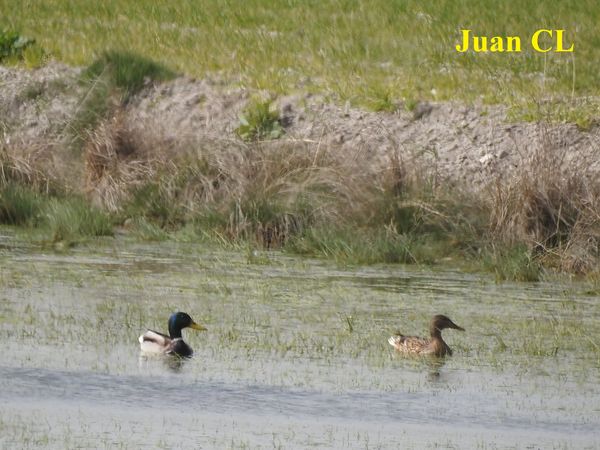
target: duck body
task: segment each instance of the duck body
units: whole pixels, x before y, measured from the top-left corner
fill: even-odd
[[[452,355],[452,350],[442,338],[441,333],[442,329],[450,328],[464,331],[464,328],[457,325],[445,315],[435,315],[430,322],[430,337],[426,338],[413,336],[406,336],[399,333],[390,337],[388,341],[395,349],[406,355],[415,355],[443,357]]]
[[[140,347],[143,354],[158,354],[174,355],[186,358],[193,356],[193,349],[182,339],[182,329],[187,327],[197,330],[206,330],[205,327],[194,322],[188,314],[181,312],[172,313],[168,323],[169,327],[169,335],[164,334],[153,330],[148,330],[139,337]]]

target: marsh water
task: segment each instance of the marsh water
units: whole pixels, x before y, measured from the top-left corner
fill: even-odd
[[[413,266],[341,267],[333,262],[294,257],[272,252],[228,251],[190,243],[141,243],[120,238],[80,246],[58,253],[17,239],[10,229],[0,233],[0,340],[0,447],[9,448],[587,448],[600,448],[600,301],[597,288],[581,282],[496,283],[491,275]],[[184,310],[209,329],[205,332],[184,330],[184,338],[195,350],[195,356],[188,361],[140,357],[137,337],[147,328],[166,331],[169,313]],[[444,312],[467,331],[445,330],[444,335],[455,355],[442,361],[399,357],[387,343],[387,337],[397,329],[408,334],[425,334],[431,315]]]

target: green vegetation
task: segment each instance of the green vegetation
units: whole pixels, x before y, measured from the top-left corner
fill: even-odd
[[[249,105],[240,118],[240,126],[236,129],[236,133],[243,139],[247,141],[269,139],[276,139],[280,137],[284,134],[284,130],[281,124],[278,112],[273,108],[270,100],[265,101],[255,100]]]
[[[111,224],[121,224],[126,231],[145,240],[210,240],[221,244],[265,248],[330,258],[344,264],[404,263],[433,264],[447,262],[487,268],[500,280],[538,281],[546,268],[578,274],[597,273],[600,265],[600,182],[584,161],[564,167],[564,148],[549,144],[525,158],[510,178],[498,177],[487,192],[469,192],[440,182],[430,154],[391,151],[383,165],[367,152],[358,153],[351,158],[335,147],[322,147],[285,139],[247,142],[237,141],[218,145],[190,140],[163,143],[150,129],[132,130],[113,117],[98,124],[84,146],[84,163],[77,168],[86,182],[86,200],[52,177],[52,165],[23,166],[21,156],[6,150],[2,162],[0,217],[3,223],[50,228],[50,241],[76,242],[78,237],[112,234]]]
[[[123,96],[125,102],[142,89],[144,85],[153,81],[165,81],[174,78],[176,74],[172,71],[164,66],[151,60],[130,52],[110,50],[103,53],[101,57],[92,62],[83,73],[83,79],[91,82],[95,82],[99,79],[104,79],[111,89],[119,88]]]
[[[18,32],[0,30],[0,63],[6,59],[15,59],[22,58],[24,50],[36,42],[32,39],[21,36]]]
[[[366,105],[375,111],[416,110],[423,99],[500,102],[513,106],[513,118],[575,121],[580,127],[591,127],[598,113],[600,93],[597,67],[600,11],[591,0],[571,5],[525,1],[518,9],[489,0],[433,3],[377,0],[368,4],[339,1],[313,2],[251,0],[245,3],[208,1],[200,8],[189,0],[176,5],[126,1],[109,6],[76,0],[67,4],[53,0],[23,8],[13,0],[0,0],[5,15],[0,19],[0,29],[9,24],[31,35],[54,57],[68,63],[88,66],[80,78],[87,88],[69,126],[78,155],[59,171],[43,158],[26,160],[12,148],[1,148],[0,222],[29,226],[49,226],[53,240],[74,240],[76,236],[108,234],[111,223],[127,224],[143,239],[160,240],[184,230],[203,239],[254,245],[334,258],[344,263],[433,263],[449,259],[480,261],[501,279],[538,280],[544,267],[578,273],[597,273],[600,259],[600,184],[584,164],[563,169],[564,153],[550,145],[519,166],[513,179],[497,179],[495,189],[476,194],[440,185],[425,155],[390,154],[384,165],[359,152],[351,158],[332,149],[284,139],[281,118],[264,96],[249,103],[236,130],[244,142],[230,142],[226,146],[190,141],[167,144],[149,130],[133,132],[119,119],[128,101],[148,83],[174,78],[176,70],[196,77],[218,72],[220,81],[236,83],[253,90],[278,94],[298,90],[324,93],[335,101]],[[470,27],[474,34],[522,36],[524,52],[508,54],[458,54],[454,49],[460,27]],[[553,22],[559,16],[569,42],[575,41],[576,53],[534,53],[526,42],[532,32]],[[33,44],[15,33],[2,33],[2,55],[33,49]],[[41,96],[41,87],[32,85],[22,91],[25,98]],[[59,174],[72,174],[70,182]],[[299,30],[298,22],[311,24]]]
[[[541,277],[543,267],[534,255],[524,245],[519,245],[512,248],[508,247],[500,249],[493,249],[484,260],[484,266],[494,273],[498,280],[535,281],[539,281]]]
[[[58,0],[30,4],[25,9],[18,0],[1,0],[0,27],[11,25],[36,38],[55,58],[74,65],[87,66],[108,49],[123,48],[159,61],[186,74],[202,77],[208,72],[218,72],[251,88],[281,93],[298,89],[330,93],[341,101],[346,100],[387,110],[398,101],[414,99],[484,100],[512,105],[517,116],[546,114],[534,106],[548,100],[564,104],[558,116],[548,111],[556,119],[577,120],[597,114],[599,101],[591,99],[582,110],[579,100],[600,95],[596,60],[600,60],[599,32],[600,11],[594,0],[582,0],[574,3],[522,1],[516,9],[513,4],[484,0],[425,2],[414,0],[378,0],[366,3],[331,0],[320,2],[279,0],[275,1],[255,0],[223,3],[218,0],[204,1],[201,7],[189,0],[172,4],[130,0],[106,5],[77,0],[66,3]],[[498,36],[521,36],[523,43],[521,53],[458,54],[453,47],[459,42],[461,28],[470,28],[475,35]],[[575,53],[536,53],[528,42],[533,32],[544,27],[565,29],[567,42],[575,42]]]
[[[113,234],[113,224],[109,215],[89,205],[87,201],[77,196],[68,197],[50,196],[38,193],[26,186],[13,183],[0,185],[0,223],[43,229],[46,233],[46,240],[55,243],[64,243],[71,245],[82,239],[92,236],[108,236]]]
[[[1,187],[0,204],[0,223],[15,225],[33,225],[39,217],[41,209],[41,202],[39,196],[30,189],[24,186],[17,184],[11,182]]]
[[[0,63],[4,63],[15,64],[20,62],[24,63],[26,67],[33,68],[41,66],[43,63],[46,55],[43,49],[37,44],[35,40],[21,35],[15,31],[7,31],[0,28]]]
[[[45,207],[44,220],[49,229],[52,242],[60,242],[73,243],[82,238],[92,236],[109,236],[113,234],[113,226],[110,217],[103,212],[91,206],[84,200],[77,197],[65,199],[50,199]]]
[[[76,142],[80,147],[86,138],[86,134],[101,120],[105,118],[118,107],[126,103],[129,99],[143,88],[145,84],[155,81],[165,81],[175,77],[175,73],[164,66],[141,56],[129,52],[112,50],[105,52],[98,58],[92,62],[82,74],[82,82],[89,86],[81,102],[81,107],[70,125],[71,130]]]

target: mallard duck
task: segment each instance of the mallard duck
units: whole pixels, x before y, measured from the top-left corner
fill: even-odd
[[[183,341],[182,334],[182,329],[187,327],[197,330],[206,330],[205,327],[194,322],[192,318],[186,313],[182,312],[175,312],[170,317],[168,322],[169,336],[152,330],[148,330],[139,337],[140,346],[143,353],[152,354],[163,354],[176,355],[182,357],[189,357],[193,354],[193,350],[188,344]]]
[[[442,329],[450,328],[465,331],[464,328],[457,325],[450,319],[446,316],[442,315],[436,315],[431,319],[430,326],[430,339],[412,336],[405,336],[399,333],[389,338],[388,342],[399,351],[407,355],[430,355],[440,357],[447,355],[452,356],[452,349],[446,344],[442,338],[441,333]]]

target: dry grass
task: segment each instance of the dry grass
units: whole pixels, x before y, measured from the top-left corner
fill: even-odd
[[[233,235],[245,234],[249,221],[259,222],[264,229],[272,226],[295,227],[293,216],[300,203],[315,205],[314,216],[324,220],[332,220],[344,210],[344,215],[356,208],[356,203],[363,194],[360,179],[372,176],[375,169],[365,169],[364,155],[359,152],[351,158],[318,144],[286,140],[270,142],[244,143],[237,140],[204,141],[185,140],[178,142],[169,141],[155,126],[139,129],[128,128],[118,115],[102,123],[91,133],[85,149],[86,161],[85,169],[87,191],[97,203],[113,211],[125,207],[136,189],[150,182],[158,183],[160,193],[184,208],[187,218],[210,209],[224,213],[223,208],[229,210],[229,232]],[[351,176],[359,182],[352,184],[346,182]],[[282,224],[270,224],[270,220],[281,220]]]
[[[497,240],[512,244],[526,243],[532,253],[544,258],[558,262],[559,268],[572,272],[586,272],[598,263],[600,244],[600,181],[596,167],[598,151],[582,155],[569,154],[568,146],[560,141],[562,137],[545,128],[540,140],[522,151],[520,164],[508,178],[496,180],[491,191],[490,199],[490,227],[492,236]]]
[[[144,152],[143,146],[134,141],[135,136],[127,130],[121,113],[117,113],[107,120],[102,122],[93,130],[89,132],[84,149],[85,163],[84,167],[85,179],[85,191],[92,203],[113,212],[117,212],[128,197],[128,191],[156,176],[157,162]]]
[[[47,193],[53,190],[59,183],[56,177],[56,173],[52,169],[51,153],[47,147],[39,145],[14,145],[0,144],[0,187],[12,183],[23,184],[32,187],[34,190]]]
[[[394,151],[384,160],[365,149],[357,149],[351,154],[333,145],[327,146],[319,142],[287,139],[249,143],[224,139],[218,141],[185,139],[174,142],[155,123],[136,128],[127,125],[122,115],[118,114],[103,122],[90,134],[85,149],[86,191],[94,203],[114,212],[128,212],[136,202],[138,211],[152,209],[161,210],[156,215],[167,215],[176,210],[174,217],[163,217],[162,225],[192,221],[207,222],[217,220],[226,236],[233,239],[254,237],[268,247],[283,245],[289,237],[302,233],[311,226],[395,226],[404,219],[397,217],[396,210],[419,211],[422,216],[444,218],[425,198],[417,198],[407,193],[419,190],[431,194],[432,187],[422,189],[428,173],[406,152]]]
[[[428,155],[415,154],[398,146],[386,156],[360,147],[351,152],[333,144],[287,138],[247,143],[237,139],[208,139],[202,136],[173,138],[157,124],[129,121],[122,109],[117,111],[87,134],[82,161],[62,164],[75,169],[70,177],[86,180],[80,189],[92,204],[108,211],[124,222],[127,218],[168,231],[191,223],[200,234],[215,232],[223,239],[253,241],[268,248],[287,246],[297,251],[319,253],[358,262],[436,261],[452,252],[477,258],[487,249],[495,266],[506,265],[509,278],[538,279],[540,264],[579,274],[597,270],[600,257],[600,185],[596,160],[569,154],[561,136],[544,129],[538,142],[521,149],[521,161],[513,171],[498,177],[486,192],[470,193],[442,179]],[[67,157],[49,149],[3,149],[0,154],[0,185],[15,182],[31,186],[40,193],[67,182],[58,177],[56,157]],[[66,184],[62,190],[72,192]]]

